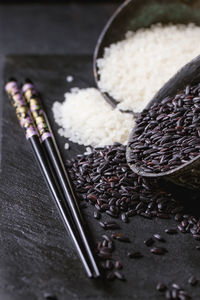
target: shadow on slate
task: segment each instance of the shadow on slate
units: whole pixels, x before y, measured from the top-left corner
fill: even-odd
[[[138,217],[133,217],[128,225],[118,221],[124,234],[128,235],[132,242],[131,244],[124,244],[115,242],[116,248],[114,259],[120,259],[124,267],[123,272],[127,278],[127,282],[106,282],[102,280],[90,280],[86,277],[70,239],[65,231],[56,209],[39,170],[33,154],[29,145],[26,141],[23,132],[19,126],[12,106],[4,92],[3,107],[2,172],[0,179],[0,209],[1,213],[0,222],[0,238],[1,242],[0,253],[0,299],[5,300],[27,299],[32,300],[45,299],[45,293],[56,295],[58,300],[73,299],[126,299],[149,300],[163,299],[163,295],[155,290],[156,284],[161,281],[168,284],[176,282],[192,293],[194,299],[200,299],[200,284],[192,288],[186,284],[190,275],[199,276],[199,269],[200,253],[194,248],[199,242],[195,241],[189,234],[179,234],[171,236],[164,233],[164,229],[176,227],[176,223],[173,219],[169,220],[149,220]],[[33,80],[43,97],[43,102],[49,117],[64,159],[67,159],[84,152],[84,147],[70,143],[70,151],[64,150],[65,139],[57,135],[58,128],[53,121],[51,109],[54,100],[63,101],[63,94],[72,87],[84,87],[94,86],[92,71],[92,56],[7,56],[4,74],[5,80],[12,76],[20,81],[27,77]],[[143,242],[143,241],[155,233],[159,233],[167,240],[166,247],[169,252],[163,257],[153,256]],[[200,207],[197,194],[170,186],[176,196],[182,200],[186,212],[192,212],[200,215]],[[97,220],[93,219],[93,207],[88,206],[83,212],[87,223],[97,242],[105,232],[99,225]],[[145,258],[138,260],[130,260],[127,256],[127,252],[132,250],[141,251]],[[74,81],[70,84],[66,82],[66,75],[74,75]],[[110,220],[107,216],[103,216],[103,220]]]

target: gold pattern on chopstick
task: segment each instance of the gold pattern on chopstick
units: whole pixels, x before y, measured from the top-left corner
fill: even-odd
[[[45,114],[41,106],[39,97],[34,87],[31,83],[28,83],[23,86],[24,97],[29,105],[30,110],[33,118],[36,124],[40,139],[42,140],[40,141],[44,141],[46,138],[51,137],[51,134],[49,129],[47,125],[46,118]]]

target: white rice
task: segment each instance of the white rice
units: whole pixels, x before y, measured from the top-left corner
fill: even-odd
[[[98,90],[94,88],[81,89],[74,87],[70,92],[65,94],[65,101],[62,103],[55,102],[53,106],[53,111],[55,120],[60,127],[59,134],[74,142],[88,146],[99,147],[118,142],[126,145],[130,130],[134,125],[134,121],[131,115],[121,113],[118,109],[131,110],[135,112],[141,112],[149,101],[168,79],[172,76],[185,64],[200,53],[200,45],[199,40],[200,32],[200,28],[193,24],[185,25],[173,25],[163,26],[159,23],[147,29],[141,29],[134,33],[128,32],[125,39],[105,49],[104,57],[98,60],[98,64],[100,76],[99,86],[113,97],[120,102],[116,110],[107,104]],[[68,82],[72,79],[68,77]]]
[[[104,92],[108,92],[113,98],[121,103],[117,106],[124,110],[131,110],[135,112],[141,112],[146,105],[167,80],[175,74],[179,69],[196,56],[200,54],[200,45],[199,41],[200,33],[200,27],[193,24],[185,25],[170,25],[164,26],[160,24],[156,24],[146,29],[141,29],[135,32],[127,32],[125,40],[111,45],[105,49],[103,58],[97,61],[99,70],[100,77],[99,86]]]
[[[84,155],[87,155],[92,153],[92,147],[86,147],[86,152],[85,150]]]
[[[69,83],[73,81],[74,80],[73,76],[69,75],[66,77],[66,81]]]
[[[69,143],[65,143],[64,148],[65,150],[69,150],[70,146],[69,147]]]
[[[133,117],[130,115],[122,113],[117,109],[113,109],[109,104],[107,104],[98,90],[94,88],[89,88],[87,89],[73,90],[69,93],[65,93],[65,100],[63,103],[55,102],[53,106],[53,112],[55,120],[61,128],[58,131],[60,135],[65,137],[74,142],[85,145],[90,145],[94,147],[100,147],[118,142],[126,145],[130,130],[131,130],[134,125]]]

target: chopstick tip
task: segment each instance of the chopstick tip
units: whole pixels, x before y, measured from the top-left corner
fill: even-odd
[[[96,279],[100,277],[101,275],[98,269],[97,268],[93,274],[93,278]]]

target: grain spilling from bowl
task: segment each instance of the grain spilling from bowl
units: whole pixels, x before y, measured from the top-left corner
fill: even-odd
[[[154,95],[163,85],[167,81],[183,66],[200,53],[200,46],[199,41],[200,31],[200,27],[193,24],[185,25],[165,25],[157,24],[147,28],[142,28],[135,32],[127,32],[125,39],[109,46],[105,49],[103,58],[98,59],[97,63],[99,71],[100,79],[98,84],[102,91],[109,93],[114,99],[120,102],[118,106],[120,109],[129,110],[136,112],[141,112]]]

